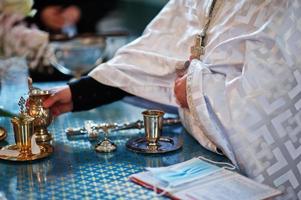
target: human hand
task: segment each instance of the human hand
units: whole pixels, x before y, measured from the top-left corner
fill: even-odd
[[[186,84],[187,76],[186,74],[184,75],[176,78],[174,86],[174,90],[175,96],[179,105],[184,108],[189,108],[188,105],[187,99]]]
[[[69,86],[65,86],[57,88],[51,90],[52,95],[42,103],[45,108],[50,108],[51,112],[53,116],[57,116],[63,113],[72,111],[73,107],[72,96]]]

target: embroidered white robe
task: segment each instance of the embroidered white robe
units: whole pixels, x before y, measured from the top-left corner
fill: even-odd
[[[207,32],[208,37],[204,54],[201,60],[192,60],[188,71],[187,86],[187,98],[190,109],[179,109],[183,124],[189,132],[204,146],[213,151],[219,148],[245,173],[252,178],[280,189],[285,193],[279,199],[301,199],[301,57],[301,4],[300,0],[287,1],[283,0],[217,0],[220,4],[214,14]],[[189,57],[190,47],[193,43],[194,37],[203,28],[212,0],[171,0],[148,26],[141,37],[119,50],[113,59],[97,67],[89,75],[103,84],[119,87],[128,92],[150,100],[172,105],[176,105],[173,89],[176,76],[175,69],[183,64]]]

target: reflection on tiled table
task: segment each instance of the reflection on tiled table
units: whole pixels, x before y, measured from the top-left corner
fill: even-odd
[[[83,126],[85,120],[92,120],[96,122],[130,122],[142,119],[141,112],[145,108],[138,107],[123,101],[120,101],[85,112],[73,113],[65,114],[55,119],[49,128],[54,138],[54,153],[49,157],[38,161],[19,163],[0,160],[0,197],[10,199],[164,199],[164,197],[158,196],[152,191],[141,187],[129,181],[127,176],[142,171],[148,166],[154,167],[159,166],[165,166],[184,161],[199,155],[218,161],[226,161],[224,157],[216,155],[203,148],[185,131],[181,125],[176,125],[163,128],[163,135],[175,135],[184,139],[184,143],[183,148],[175,152],[171,153],[156,155],[147,155],[134,153],[126,149],[125,142],[131,138],[143,135],[143,130],[129,130],[116,132],[111,134],[110,139],[118,145],[117,151],[110,153],[96,153],[94,150],[95,141],[91,141],[85,136],[79,137],[74,140],[70,140],[63,131],[68,127],[79,127]],[[4,141],[0,143],[1,146],[14,143],[13,133],[9,120],[2,118],[0,123],[8,129],[8,138]],[[45,88],[50,87],[58,83],[53,84],[38,84],[37,86]],[[9,99],[12,94],[2,95]],[[168,114],[164,117],[173,117]],[[5,107],[9,107],[9,103]]]

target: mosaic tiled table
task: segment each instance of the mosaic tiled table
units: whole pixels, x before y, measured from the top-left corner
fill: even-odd
[[[181,125],[176,125],[163,128],[163,135],[175,135],[184,139],[184,144],[182,149],[172,153],[156,155],[147,155],[134,153],[126,149],[125,142],[131,138],[143,135],[143,130],[130,130],[113,133],[110,137],[118,146],[117,152],[109,153],[96,153],[94,150],[95,141],[89,141],[87,137],[83,136],[72,140],[68,139],[63,131],[68,127],[76,127],[83,126],[85,120],[93,120],[97,122],[128,122],[135,121],[142,118],[141,113],[145,108],[135,106],[122,100],[117,102],[84,112],[64,114],[56,119],[49,128],[54,138],[54,152],[50,157],[37,161],[20,163],[0,160],[0,199],[114,199],[163,199],[166,197],[158,196],[152,191],[139,186],[129,181],[127,176],[142,171],[147,167],[166,166],[184,161],[199,155],[218,161],[227,161],[224,157],[212,153],[203,148],[185,131]],[[10,96],[15,94],[17,89],[12,86],[1,93],[1,102],[6,102],[5,107],[15,110],[16,103]],[[0,124],[8,129],[8,138],[0,143],[1,146],[14,143],[13,133],[9,120],[1,118]],[[47,84],[38,84],[39,88],[51,87],[58,83]]]

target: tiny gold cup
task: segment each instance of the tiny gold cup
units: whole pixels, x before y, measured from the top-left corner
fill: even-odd
[[[30,155],[31,153],[31,139],[34,132],[34,123],[33,125],[34,118],[27,116],[22,116],[18,117],[15,117],[11,119],[11,120],[13,127],[14,135],[16,144],[21,154]]]
[[[164,112],[160,110],[147,110],[143,112],[142,112],[144,119],[145,136],[148,144],[150,146],[157,146],[158,144],[158,140],[160,139],[163,125],[163,118]]]

